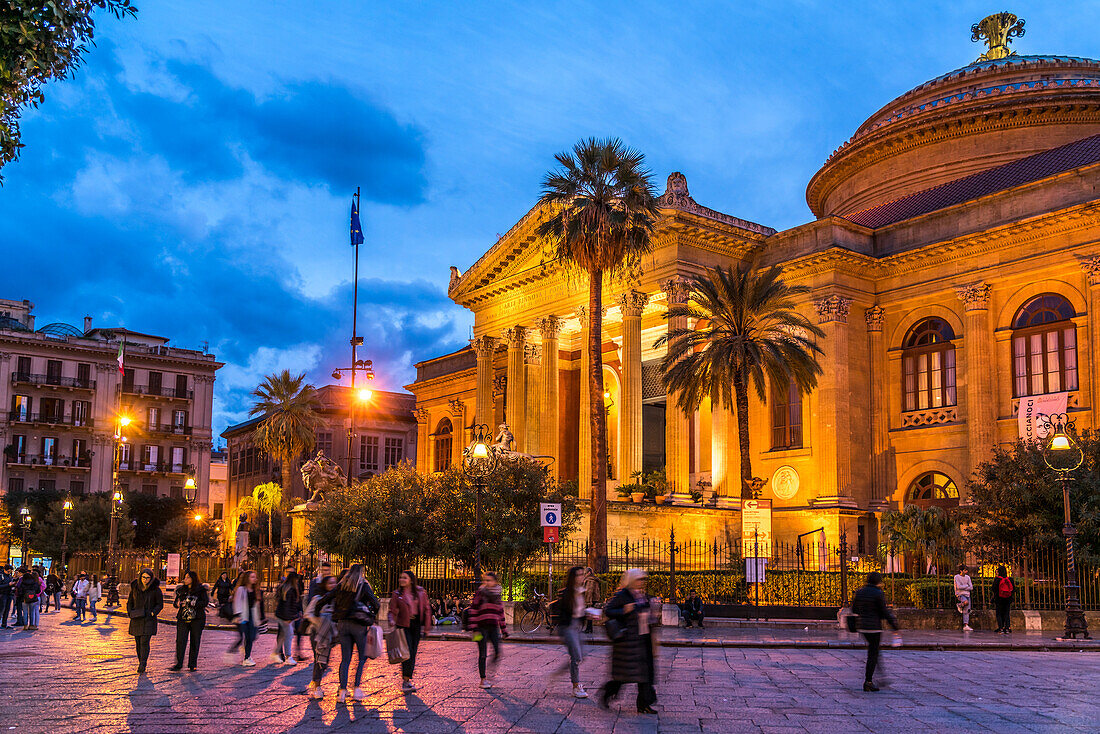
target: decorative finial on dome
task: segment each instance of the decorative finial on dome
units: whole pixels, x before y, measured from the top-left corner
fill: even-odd
[[[1011,55],[1015,55],[1015,51],[1009,49],[1008,44],[1012,38],[1021,37],[1025,34],[1024,25],[1024,20],[1009,12],[1002,12],[988,16],[971,28],[972,34],[971,41],[976,42],[985,39],[988,50],[979,57],[975,63],[983,61],[1002,59]]]

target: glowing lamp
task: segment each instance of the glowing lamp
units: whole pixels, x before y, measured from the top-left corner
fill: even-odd
[[[360,402],[368,402],[372,399],[373,395],[373,390],[362,388],[357,391],[357,397]]]
[[[1059,433],[1052,438],[1050,445],[1050,449],[1056,451],[1063,451],[1071,448],[1070,442],[1067,436],[1061,433]]]

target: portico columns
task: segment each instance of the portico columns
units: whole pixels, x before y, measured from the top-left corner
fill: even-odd
[[[476,399],[475,414],[477,423],[486,425],[495,432],[493,404],[493,363],[497,340],[493,337],[483,336],[471,341],[476,357]]]
[[[740,461],[739,446],[737,442],[736,427],[736,416],[733,408],[719,398],[711,402],[711,454],[712,486],[719,507],[730,507],[735,505],[734,501],[741,498]]]
[[[966,384],[969,475],[990,453],[994,443],[994,393],[992,375],[993,347],[988,315],[989,296],[991,288],[988,284],[981,282],[957,288],[957,294],[964,304],[965,317],[964,330],[964,344],[966,348]],[[960,501],[965,501],[965,497],[960,496]]]
[[[622,376],[620,426],[620,480],[628,483],[633,473],[642,471],[642,432],[641,317],[649,295],[631,290],[621,296],[620,302],[622,313]]]
[[[887,399],[881,390],[873,387],[870,393],[872,432],[872,481],[870,503],[870,510],[886,510],[889,493],[888,463],[889,435]],[[871,375],[870,382],[871,386],[881,386],[886,384],[885,351],[883,347],[883,329],[885,310],[880,306],[875,305],[864,312],[868,331]]]
[[[689,434],[691,417],[685,413],[677,403],[677,394],[669,393],[666,399],[666,434],[665,438],[666,474],[670,490],[675,501],[690,502],[689,471]],[[661,283],[661,289],[665,292],[668,306],[687,303],[690,291],[686,278],[674,277]],[[682,315],[667,319],[667,327],[669,331],[688,328],[687,318]]]
[[[434,468],[433,464],[434,452],[432,444],[432,436],[430,438],[429,411],[421,407],[416,407],[413,412],[417,423],[418,434],[417,455],[417,471],[423,474],[430,473]]]
[[[588,500],[592,499],[591,416],[591,395],[589,375],[589,321],[586,307],[577,307],[576,313],[581,327],[579,337],[580,351],[579,398],[578,423],[578,484],[579,498]]]
[[[502,337],[508,346],[506,397],[505,419],[515,439],[515,450],[523,452],[527,451],[526,419],[526,329],[521,326],[515,326],[502,332]]]
[[[541,422],[541,369],[542,347],[536,344],[526,344],[524,354],[525,366],[526,394],[524,399],[525,407],[526,442],[525,447],[526,452],[534,455],[543,454],[540,444]]]
[[[851,416],[850,412],[851,390],[847,319],[852,299],[837,294],[813,301],[819,316],[819,324],[824,333],[823,376],[818,388],[819,423],[822,461],[818,496],[814,501],[814,506],[833,507],[855,507],[856,503],[851,495]]]
[[[556,458],[550,466],[553,476],[560,477],[559,432],[558,419],[559,349],[560,319],[554,315],[541,319],[537,323],[542,339],[542,369],[540,390],[539,453]]]

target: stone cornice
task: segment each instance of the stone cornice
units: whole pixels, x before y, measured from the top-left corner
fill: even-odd
[[[826,250],[809,254],[781,263],[785,277],[800,278],[827,273],[840,272],[863,278],[878,278],[885,272],[882,261],[871,256],[838,247],[833,247]]]

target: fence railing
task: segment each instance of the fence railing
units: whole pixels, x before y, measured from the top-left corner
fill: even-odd
[[[974,587],[971,604],[978,609],[993,606],[993,580],[998,567],[1004,565],[1016,582],[1015,608],[1030,610],[1057,610],[1064,607],[1065,556],[1063,547],[1052,545],[958,546],[868,554],[855,553],[850,547],[810,540],[799,543],[772,543],[764,549],[737,538],[683,541],[646,538],[608,541],[608,571],[601,575],[605,595],[613,591],[623,570],[640,567],[650,572],[649,591],[672,601],[694,591],[711,604],[762,606],[836,607],[845,605],[870,571],[884,572],[887,600],[895,606],[946,610],[956,605],[952,579],[961,563],[969,567]],[[297,550],[252,548],[244,553],[201,550],[191,552],[191,566],[204,582],[212,582],[224,571],[233,578],[240,569],[256,570],[265,589],[274,587],[287,564],[311,576],[322,556]],[[394,588],[400,571],[411,568],[432,597],[469,595],[474,583],[472,569],[458,561],[442,558],[398,559],[381,555],[360,560],[380,594]],[[589,548],[585,541],[566,541],[553,545],[552,556],[544,551],[520,568],[500,569],[507,598],[526,598],[532,590],[559,589],[570,566],[586,566]],[[119,581],[136,578],[143,568],[152,568],[162,580],[167,580],[167,550],[126,550],[119,555]],[[1077,567],[1081,602],[1086,610],[1100,610],[1100,567],[1079,562]],[[71,556],[70,573],[85,571],[104,577],[108,569],[106,553],[78,553]],[[337,576],[348,565],[343,558],[329,559]],[[762,565],[763,580],[754,576]],[[753,563],[755,552],[764,560]]]

